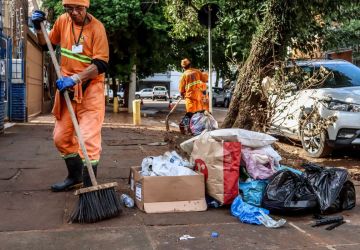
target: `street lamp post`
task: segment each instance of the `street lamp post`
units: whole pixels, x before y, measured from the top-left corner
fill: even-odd
[[[213,111],[212,94],[212,50],[211,31],[211,14],[212,8],[211,10],[211,5],[208,5],[208,54],[209,72],[209,78],[208,82],[209,86],[208,85],[209,97],[209,110],[212,114]]]
[[[198,11],[198,19],[201,25],[206,26],[208,29],[208,55],[209,77],[208,82],[209,104],[209,110],[212,114],[213,108],[213,104],[212,99],[213,101],[212,84],[212,46],[211,33],[211,29],[215,27],[218,19],[217,14],[220,8],[217,4],[209,3],[204,5],[203,5],[200,10],[196,10]]]

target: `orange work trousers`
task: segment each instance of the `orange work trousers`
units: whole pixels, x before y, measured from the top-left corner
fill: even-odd
[[[101,130],[104,119],[105,111],[104,84],[101,82],[91,82],[83,94],[83,98],[81,103],[72,102],[72,106],[74,110],[80,129],[88,155],[91,161],[97,161],[100,159],[101,147]],[[61,103],[61,115],[59,120],[56,120],[53,135],[55,145],[59,151],[64,156],[79,153],[82,159],[84,159],[81,149],[78,143],[75,131],[70,114],[66,105],[65,99],[62,95],[60,99]]]

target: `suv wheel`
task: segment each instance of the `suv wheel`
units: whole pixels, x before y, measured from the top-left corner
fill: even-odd
[[[326,141],[327,139],[327,132],[318,128],[316,122],[315,122],[311,119],[304,123],[300,133],[302,145],[307,154],[311,157],[316,158],[320,158],[328,155],[332,152],[332,148],[328,145]]]
[[[217,106],[216,99],[214,97],[212,100],[212,106],[215,107]]]
[[[135,95],[136,100],[137,99],[140,99],[140,95],[136,94],[138,95]]]

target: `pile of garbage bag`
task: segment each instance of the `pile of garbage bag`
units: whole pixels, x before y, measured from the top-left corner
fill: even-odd
[[[304,164],[302,170],[295,169],[288,166],[281,165],[281,157],[271,145],[278,140],[267,134],[241,129],[220,129],[209,131],[205,128],[200,134],[180,144],[180,148],[190,156],[189,162],[174,151],[168,152],[161,156],[146,157],[143,161],[141,167],[141,174],[145,176],[168,176],[204,174],[208,207],[216,208],[223,205],[231,205],[231,214],[236,217],[242,222],[276,228],[284,225],[286,221],[282,219],[277,221],[271,218],[268,214],[287,214],[316,213],[326,214],[351,209],[355,206],[356,200],[355,188],[346,169],[327,167],[323,167],[312,163]],[[196,121],[205,118],[199,114],[190,126],[197,126]],[[202,130],[196,128],[193,133],[198,133]]]
[[[277,139],[267,134],[241,129],[232,128],[209,131],[204,130],[201,134],[181,143],[180,148],[190,155],[190,162],[194,163],[195,171],[199,171],[205,174],[207,195],[214,199],[221,205],[232,204],[231,212],[243,222],[254,224],[261,224],[256,218],[261,211],[267,215],[266,211],[279,214],[295,214],[312,212],[331,213],[354,208],[356,200],[355,188],[346,169],[323,167],[313,164],[305,164],[302,171],[281,165],[281,156],[273,149],[272,145]],[[250,213],[256,222],[247,219]],[[229,187],[227,190],[218,187]],[[234,179],[239,180],[235,185]]]

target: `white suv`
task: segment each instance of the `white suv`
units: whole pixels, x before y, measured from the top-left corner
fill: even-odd
[[[360,145],[360,68],[348,62],[341,60],[315,60],[313,61],[305,61],[295,62],[306,72],[312,72],[318,69],[322,66],[331,72],[331,76],[326,79],[321,87],[296,91],[291,95],[287,96],[281,103],[287,103],[287,106],[279,105],[276,109],[276,115],[278,118],[272,122],[272,128],[293,139],[301,140],[303,147],[309,156],[314,157],[322,157],[331,153],[332,149],[336,147],[347,146]],[[303,115],[310,112],[316,108],[321,118],[336,116],[337,120],[327,128],[327,131],[317,129],[318,124],[311,119],[305,119],[305,122],[300,122]]]
[[[153,89],[153,96],[152,98],[153,100],[158,99],[165,99],[166,102],[169,97],[168,92],[166,88],[167,87],[161,86],[154,86]]]

